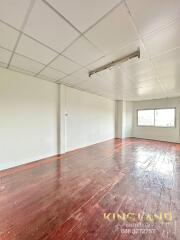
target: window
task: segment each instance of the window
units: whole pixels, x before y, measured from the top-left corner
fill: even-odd
[[[138,110],[138,126],[154,126],[154,110]]]
[[[171,108],[169,109],[162,109],[144,110],[138,110],[138,126],[146,126],[163,127],[175,127],[175,108]]]
[[[175,127],[175,109],[156,109],[155,112],[155,126],[160,127]]]

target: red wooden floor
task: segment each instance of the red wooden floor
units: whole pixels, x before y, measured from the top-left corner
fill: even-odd
[[[148,239],[149,240],[169,240],[180,239],[180,144],[174,144],[155,141],[135,139],[131,138],[124,141],[118,140],[112,140],[98,144],[79,150],[71,152],[60,157],[56,157],[0,173],[0,240],[26,240],[87,239],[96,240],[100,239],[111,240],[115,239],[132,240]],[[146,217],[150,214],[148,219],[127,218],[127,213],[132,213],[137,217],[139,213]],[[156,213],[159,217],[161,213],[168,213],[169,219],[153,218]],[[125,213],[126,219],[117,218],[118,214],[122,217]],[[171,222],[170,215],[172,213],[172,220]]]

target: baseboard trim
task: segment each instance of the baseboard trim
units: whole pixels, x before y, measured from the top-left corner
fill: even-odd
[[[26,170],[33,168],[42,164],[52,162],[50,161],[60,160],[61,158],[61,154],[58,154],[48,157],[37,160],[31,162],[16,166],[6,169],[2,170],[0,170],[0,177],[4,177],[5,176],[10,175]]]

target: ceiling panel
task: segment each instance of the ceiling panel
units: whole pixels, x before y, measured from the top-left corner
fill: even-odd
[[[19,68],[20,67],[10,66],[9,69],[14,71],[17,72],[32,76],[34,76],[34,73],[25,69]]]
[[[100,96],[103,97],[108,98],[112,100],[115,100],[116,98],[115,94],[111,94],[108,92],[102,91],[98,92],[94,91],[89,91],[89,93],[95,94]]]
[[[177,75],[175,74],[180,73],[180,48],[178,48],[176,49],[168,52],[168,53],[160,55],[160,56],[152,58],[152,60],[160,76],[161,75]]]
[[[0,3],[0,19],[9,24],[17,28],[18,29],[20,29],[23,23],[25,17],[27,13],[31,0],[17,0],[19,1],[11,0],[1,0]]]
[[[103,79],[98,79],[98,78],[96,79],[92,79],[85,81],[81,82],[74,86],[76,87],[83,90],[88,92],[88,91],[92,92],[92,91],[100,94],[102,93],[106,94],[107,97],[111,96],[112,98],[116,94],[118,93],[120,97],[123,93],[123,89],[119,86],[117,84],[115,88],[112,83],[105,82],[104,84]]]
[[[132,64],[126,64],[128,65],[124,64],[123,66],[124,70],[128,72],[128,74],[137,75],[142,73],[151,71],[152,69],[152,65],[150,61],[148,60],[143,60],[136,63]]]
[[[65,74],[61,72],[51,68],[47,67],[42,71],[40,72],[41,73],[36,76],[44,79],[47,80],[49,80],[56,81],[66,76],[65,75]]]
[[[133,88],[133,82],[121,69],[111,69],[113,70],[108,70],[101,72],[98,76],[98,78],[100,78],[102,82],[102,86],[107,88],[106,89],[106,90],[110,89],[115,92],[121,90],[129,89]]]
[[[132,81],[124,75],[124,73],[119,70],[115,69],[117,70],[106,70],[97,74],[93,75],[89,78],[88,76],[85,81],[79,83],[78,86],[79,87],[80,87],[87,90],[89,89],[94,91],[100,90],[98,91],[108,92],[112,94],[116,94],[118,92],[120,93],[124,91],[124,90],[132,87]]]
[[[79,69],[80,67],[81,69],[81,66],[77,64],[65,57],[61,55],[57,57],[50,65],[50,66],[67,74],[69,74]]]
[[[142,35],[149,33],[159,28],[159,27],[167,25],[169,22],[176,18],[180,16],[180,1],[178,0],[165,0],[161,1],[157,0],[126,0],[128,6],[137,26],[139,30]]]
[[[32,73],[34,74],[39,72],[39,71],[45,66],[41,64],[31,60],[25,57],[20,56],[16,54],[14,54],[14,55],[11,62],[10,67],[12,69],[14,69],[18,71],[18,70],[20,71],[22,70],[23,72]]]
[[[2,66],[6,65],[9,61],[12,54],[13,53],[5,49],[1,48],[0,49],[0,58],[1,66]]]
[[[74,1],[70,0],[60,0],[62,1],[56,0],[48,0],[49,3],[55,8],[66,18],[73,24],[82,32],[83,32],[91,26],[96,22],[109,11],[120,2],[122,1],[120,0],[110,0],[112,1],[106,0],[85,0],[87,1],[82,0],[78,0]]]
[[[106,53],[110,53],[117,50],[130,43],[131,43],[139,38],[138,37],[134,28],[131,22],[126,8],[123,4],[119,4],[121,5],[114,10],[105,18],[96,25],[85,34],[85,36]]]
[[[153,0],[97,0],[79,0],[75,1],[67,0],[20,0],[16,1],[12,0],[0,1],[0,66],[6,67],[11,57],[12,52],[19,36],[19,32],[13,29],[20,29],[27,13],[30,3],[35,3],[30,14],[24,30],[26,34],[22,34],[9,68],[50,81],[62,83],[69,86],[108,97],[114,99],[131,99],[139,100],[173,96],[180,95],[180,27],[180,0],[165,0],[161,1]],[[139,46],[141,54],[140,59],[135,58],[94,75],[89,79],[88,72],[117,59],[125,56],[137,50]],[[85,37],[79,33],[85,31]],[[15,28],[8,27],[10,24]],[[137,29],[140,34],[137,34]]]
[[[130,97],[131,95],[132,101],[133,99],[136,100],[149,99],[153,99],[164,98],[165,96],[165,95],[159,83],[157,83],[156,86],[152,86],[142,87],[136,88],[130,91],[129,92]]]
[[[167,98],[175,97],[179,97],[180,95],[180,90],[176,91],[170,92],[167,91]]]
[[[17,49],[16,47],[16,52],[33,59],[42,63],[45,64],[49,63],[51,60],[57,56],[57,53],[56,53],[48,48],[44,46],[36,41],[24,35],[22,35],[18,44]]]
[[[150,89],[159,85],[159,83],[157,79],[155,78],[151,78],[145,81],[134,82],[135,88],[150,88]]]
[[[3,62],[0,61],[0,67],[5,68],[7,67],[7,64]]]
[[[79,70],[74,73],[73,76],[75,76],[75,77],[80,79],[83,80],[89,80],[89,70],[85,68],[83,68]]]
[[[101,92],[102,90],[102,82],[100,82],[100,79],[94,77],[87,80],[83,81],[82,81],[75,86],[79,88],[80,88],[80,89],[88,91],[89,90],[96,90],[97,92]]]
[[[180,80],[179,82],[180,76],[180,72],[176,74],[161,75],[160,78],[160,79],[164,86],[166,90],[169,94],[173,94],[174,91],[175,95],[178,91],[180,94]]]
[[[75,86],[79,83],[82,82],[82,79],[79,78],[73,75],[68,75],[70,76],[67,76],[59,81],[57,82],[61,83],[65,84],[65,85],[74,87]]]
[[[102,57],[103,57],[104,54],[96,48],[83,37],[81,37],[68,48],[63,54],[64,55],[70,58],[74,61],[78,63],[83,66],[85,66],[98,59]]]
[[[0,46],[1,46],[10,50],[14,50],[13,49],[15,46],[15,44],[19,35],[19,32],[10,27],[5,24],[0,22]]]
[[[36,1],[35,5],[30,15],[29,19],[27,23],[24,31],[28,34],[30,35],[59,52],[63,51],[70,43],[78,37],[79,33],[63,19],[61,17],[42,1]]]
[[[148,81],[148,80],[153,78],[157,78],[157,73],[155,72],[156,71],[152,69],[151,71],[143,72],[139,74],[139,73],[136,75],[132,75],[127,72],[126,73],[131,80],[132,78],[132,80],[135,84],[143,81]]]
[[[105,91],[101,91],[100,94],[100,96],[114,100],[127,100],[127,98],[128,98],[126,93],[124,92],[120,93],[122,92],[118,92],[118,94],[112,93],[114,94]],[[96,94],[97,94],[95,90],[94,92]]]
[[[143,84],[142,82],[144,82],[157,78],[157,74],[154,68],[153,67],[152,63],[147,59],[143,60],[141,60],[138,62],[130,64],[124,64],[122,70],[133,82],[136,86]]]
[[[177,47],[180,46],[180,20],[176,21],[172,24],[171,24],[160,31],[158,31],[154,32],[143,39],[144,42],[150,55],[152,56],[156,56],[169,50]]]

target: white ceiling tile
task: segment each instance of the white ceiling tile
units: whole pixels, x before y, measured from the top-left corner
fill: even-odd
[[[9,69],[14,71],[17,72],[18,72],[32,76],[34,76],[34,73],[30,71],[17,67],[13,66],[10,66]]]
[[[153,85],[150,87],[151,86],[135,88],[129,92],[130,95],[136,98],[143,99],[155,99],[163,97],[165,97],[164,93],[160,85],[159,84],[158,82],[155,86]]]
[[[0,22],[0,46],[1,46],[10,50],[14,50],[13,49],[15,46],[17,39],[19,35],[19,32],[10,27],[5,24]]]
[[[180,48],[178,48],[176,49],[168,52],[168,53],[160,55],[160,56],[152,58],[153,61],[158,73],[159,77],[159,78],[165,89],[167,96],[173,96],[177,95],[178,90],[180,96],[180,86],[179,82],[180,74]]]
[[[41,73],[36,76],[39,77],[40,77],[47,80],[51,80],[56,81],[66,76],[65,75],[65,74],[61,72],[51,68],[47,67],[42,71],[40,72]]]
[[[31,0],[17,0],[19,1],[11,0],[1,0],[0,3],[0,19],[9,24],[19,29],[21,28],[25,17],[27,13],[28,9],[30,5]]]
[[[5,49],[1,48],[0,49],[0,62],[6,64],[8,63],[12,54],[13,53]]]
[[[114,98],[116,100],[123,100],[132,101],[133,98],[132,97],[129,92],[124,91],[122,94],[116,94]]]
[[[160,75],[160,80],[163,84],[166,90],[169,94],[174,94],[172,93],[177,94],[175,93],[179,92],[179,97],[180,95],[180,80],[179,82],[180,76],[180,71],[179,73],[173,74],[164,75]]]
[[[70,0],[60,0],[62,1],[56,0],[48,0],[49,3],[55,8],[65,17],[75,26],[82,32],[83,32],[91,26],[109,11],[118,4],[122,0],[110,0],[112,1],[106,0],[85,0],[87,1],[82,0],[78,0],[74,1]]]
[[[148,81],[148,80],[153,78],[157,78],[157,72],[156,74],[155,70],[152,69],[151,71],[143,72],[139,74],[135,75],[133,75],[126,73],[129,75],[127,76],[131,78],[134,83],[140,83],[138,82]]]
[[[0,67],[6,68],[7,66],[7,64],[0,61]]]
[[[150,99],[154,98],[165,97],[163,90],[159,82],[155,77],[153,79],[152,77],[146,81],[136,82],[136,83],[131,81],[123,71],[116,69],[114,70],[108,70],[102,71],[102,72],[92,76],[91,78],[88,78],[86,74],[84,76],[84,81],[79,81],[79,79],[74,77],[78,77],[76,76],[72,76],[68,77],[66,82],[64,83],[66,84],[73,87],[87,91],[92,91],[98,94],[102,95],[102,94],[107,97],[111,97],[115,99],[139,99],[137,100],[144,99]]]
[[[50,65],[50,66],[63,72],[67,74],[69,74],[79,69],[80,67],[81,69],[81,66],[73,62],[67,58],[61,55],[57,57]]]
[[[81,37],[68,48],[63,54],[64,55],[83,66],[85,66],[98,59],[102,57],[103,55],[103,53],[96,48],[91,44],[83,37]]]
[[[116,96],[113,94],[108,93],[103,91],[101,92],[92,91],[92,93],[96,94],[103,97],[113,100],[116,100]]]
[[[27,23],[24,31],[28,34],[54,49],[60,52],[62,51],[79,36],[79,33],[70,25],[63,19],[54,11],[42,1],[36,1],[35,5],[30,15],[29,19]]]
[[[89,70],[85,68],[83,68],[75,72],[71,75],[66,77],[67,78],[62,79],[61,82],[62,82],[70,86],[70,85],[73,86],[74,86],[82,82],[90,80],[89,76],[88,74]]]
[[[90,70],[88,71],[92,71],[111,62],[116,59],[113,57],[115,56],[109,55],[107,55],[90,64],[85,67],[88,69]]]
[[[121,79],[127,79],[125,78],[130,78],[134,83],[143,81],[148,80],[155,77],[156,75],[156,73],[152,67],[152,65],[149,60],[148,60],[144,58],[144,60],[134,60],[138,62],[128,62],[118,65],[120,66],[115,66],[111,69],[117,70],[115,69],[120,69],[124,74],[123,78],[122,78],[122,74],[121,76]],[[92,64],[87,67],[91,70],[97,69],[96,68],[101,66],[104,65],[104,62],[108,63],[109,61],[105,61],[106,57]],[[108,72],[113,76],[111,71]],[[116,58],[111,59],[111,61],[116,59]],[[125,80],[126,85],[127,84],[127,80]],[[100,73],[96,74],[99,76]],[[102,71],[102,75],[103,73],[105,71]],[[101,65],[100,63],[101,61]]]
[[[159,82],[155,79],[157,78],[151,78],[145,81],[141,81],[133,83],[135,84],[135,88],[152,88],[157,86],[158,84],[159,86]]]
[[[177,21],[165,28],[156,32],[156,31],[144,38],[143,40],[146,46],[148,51],[151,56],[155,56],[174,48],[180,46],[180,20],[178,21]]]
[[[16,47],[16,52],[23,55],[33,59],[40,62],[44,64],[48,64],[51,60],[57,56],[57,53],[56,53],[48,48],[44,46],[36,41],[24,35],[22,35],[18,44],[17,49]]]
[[[130,64],[126,64],[122,65],[123,71],[125,71],[128,75],[133,76],[140,75],[147,72],[151,72],[153,71],[151,62],[148,60],[144,60],[140,61],[136,63]]]
[[[138,37],[134,28],[132,24],[129,16],[124,4],[122,4],[114,10],[107,16],[101,21],[86,33],[85,36],[90,40],[97,46],[105,52],[108,53],[118,50],[124,46],[138,39]]]
[[[74,76],[82,80],[89,80],[89,70],[85,68],[83,68],[79,70],[74,73],[73,76]]]
[[[101,84],[103,83],[99,82],[100,79],[97,80],[97,77],[96,80],[93,76],[93,78],[91,78],[88,80],[83,81],[79,82],[76,86],[79,88],[83,89],[84,90],[96,90],[97,92],[101,92],[102,90],[102,86]]]
[[[126,0],[128,6],[137,26],[139,30],[142,35],[149,33],[162,26],[163,26],[167,25],[170,21],[180,16],[180,1],[178,0],[165,0],[161,1],[157,0]]]
[[[171,93],[167,92],[167,96],[168,98],[175,97],[180,97],[180,90],[176,91],[178,92],[169,92]]]
[[[175,75],[180,72],[180,48],[178,48],[176,49],[168,52],[168,53],[160,55],[160,56],[152,58],[152,60],[159,74],[159,75],[163,75],[170,74]]]
[[[14,55],[11,62],[10,67],[12,70],[15,66],[15,68],[20,70],[27,71],[29,73],[34,73],[34,74],[39,72],[39,71],[45,66],[41,64],[24,57],[20,56],[16,54],[14,54]]]
[[[73,75],[70,75],[60,80],[59,82],[69,86],[74,86],[83,81],[81,80],[83,79],[78,78]]]
[[[132,82],[125,76],[123,74],[120,70],[106,70],[91,76],[91,78],[88,78],[84,81],[79,83],[78,86],[79,87],[86,89],[90,89],[94,91],[99,91],[108,92],[111,94],[115,94],[118,92],[120,93],[126,89],[130,87],[132,87]]]

